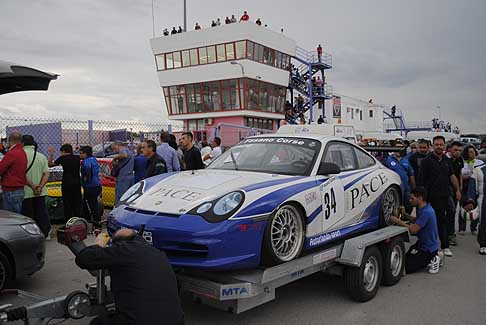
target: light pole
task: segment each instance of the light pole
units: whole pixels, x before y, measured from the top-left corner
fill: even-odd
[[[234,61],[230,61],[230,64],[234,65],[238,65],[240,66],[243,77],[245,76],[245,72],[244,67],[241,63]]]
[[[184,32],[187,32],[187,11],[186,0],[184,0]]]
[[[438,109],[439,115],[439,120],[441,120],[441,107],[439,105],[435,107]]]

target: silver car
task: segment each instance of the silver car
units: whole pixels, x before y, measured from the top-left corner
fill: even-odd
[[[30,275],[41,269],[44,265],[45,253],[45,239],[39,228],[33,220],[24,216],[4,210],[0,210],[0,290],[11,281],[26,275]]]

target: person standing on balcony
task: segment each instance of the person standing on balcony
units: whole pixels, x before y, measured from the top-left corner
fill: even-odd
[[[73,148],[71,144],[63,144],[60,149],[61,155],[54,162],[54,154],[55,150],[51,145],[48,149],[49,153],[48,162],[48,167],[62,166],[63,170],[62,175],[62,183],[61,188],[65,222],[71,218],[80,216],[81,208],[81,192],[80,169],[80,157],[73,154]]]
[[[231,24],[231,21],[229,17],[227,16],[225,20],[225,24]]]
[[[180,25],[177,32],[178,33],[182,33],[183,31],[182,27]]]
[[[201,28],[201,27],[198,23],[197,21],[195,25],[195,30],[200,30]]]
[[[317,50],[318,60],[320,63],[321,61],[323,50],[321,44],[318,44]]]
[[[256,24],[259,26],[263,25],[262,24],[261,20],[259,17],[256,21]]]
[[[115,193],[115,203],[117,203],[122,195],[134,184],[134,161],[132,152],[120,141],[116,141],[112,146],[112,148],[117,154],[113,159],[114,163],[117,165],[118,173],[116,180]]]
[[[168,172],[176,172],[180,171],[180,165],[179,158],[177,152],[174,148],[170,146],[170,137],[171,139],[169,132],[163,131],[160,136],[161,143],[156,149],[157,154],[165,160],[167,167]],[[176,147],[177,149],[177,144]]]
[[[215,21],[213,20],[212,19],[211,26],[212,27],[216,27],[217,26]]]
[[[171,35],[177,34],[176,26],[175,28],[174,26],[171,32]]]
[[[237,21],[237,20],[234,14],[231,16],[231,23],[236,23]]]
[[[250,16],[248,15],[247,11],[244,11],[244,12],[240,19],[240,22],[246,22],[250,20]]]
[[[164,36],[168,36],[169,34],[169,32],[167,28],[164,28],[163,33]]]
[[[396,106],[395,105],[391,107],[391,115],[394,117],[396,114]]]
[[[9,149],[8,151],[0,162],[0,174],[3,203],[3,208],[8,211],[15,212],[20,214],[22,211],[22,202],[24,198],[24,186],[27,185],[26,173],[27,167],[27,156],[21,143],[22,136],[20,132],[14,131],[9,136]]]
[[[221,22],[220,18],[217,18],[216,22],[216,26],[221,26]]]

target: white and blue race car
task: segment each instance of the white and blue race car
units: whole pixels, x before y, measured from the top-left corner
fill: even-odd
[[[350,235],[386,225],[394,209],[399,207],[401,199],[400,180],[398,175],[385,167],[372,156],[358,146],[340,137],[333,137],[316,134],[278,134],[250,137],[228,150],[204,170],[189,171],[159,175],[136,184],[123,195],[121,203],[109,216],[108,228],[111,233],[122,227],[136,229],[145,224],[144,238],[158,248],[165,251],[174,266],[218,270],[252,268],[262,265],[273,265],[295,259],[307,251],[334,241],[342,240]]]

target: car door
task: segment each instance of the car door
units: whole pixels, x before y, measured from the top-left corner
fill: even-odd
[[[347,214],[345,192],[343,182],[340,176],[356,169],[357,165],[353,147],[346,143],[337,141],[333,141],[328,143],[323,154],[322,161],[335,164],[341,169],[341,173],[338,175],[332,175],[329,180],[325,181],[320,187],[320,191],[322,203],[322,232],[325,233],[335,229],[346,221]]]

